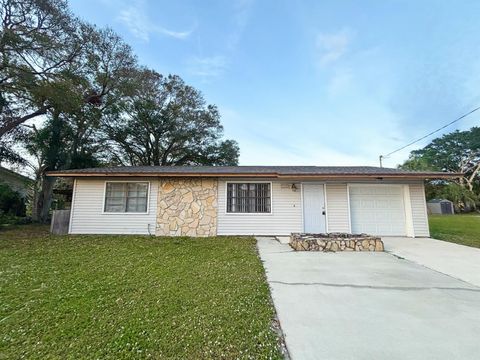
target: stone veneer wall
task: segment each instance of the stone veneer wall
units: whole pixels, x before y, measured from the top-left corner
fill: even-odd
[[[384,246],[382,240],[378,237],[372,236],[365,234],[350,234],[340,233],[318,234],[313,234],[293,233],[291,235],[289,244],[295,251],[323,251],[327,252],[346,251],[384,251]]]
[[[167,178],[159,180],[156,233],[157,236],[215,236],[217,232],[217,189],[218,183],[216,179],[186,178]]]

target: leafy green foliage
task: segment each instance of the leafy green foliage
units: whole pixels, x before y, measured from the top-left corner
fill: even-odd
[[[75,116],[68,117],[60,114],[55,114],[47,120],[41,129],[33,131],[27,139],[25,147],[32,155],[36,155],[39,162],[40,169],[37,173],[37,190],[35,194],[32,215],[35,221],[47,222],[50,216],[49,212],[52,198],[53,189],[55,182],[55,178],[47,177],[46,172],[50,170],[75,168],[90,167],[98,166],[100,163],[97,157],[97,152],[101,145],[97,143],[95,139],[89,136],[83,137],[81,130],[85,123],[81,117]],[[93,131],[90,127],[87,131]]]
[[[24,200],[19,193],[10,188],[6,183],[0,182],[0,218],[2,215],[19,216],[25,216],[26,208]]]
[[[473,190],[474,184],[478,182],[478,177],[480,170],[480,127],[474,127],[467,131],[455,131],[435,139],[423,149],[412,151],[409,159],[400,167],[418,170],[433,170],[455,172],[465,174],[460,183]]]
[[[0,140],[6,135],[13,135],[25,121],[45,114],[54,105],[63,104],[69,100],[61,99],[70,94],[65,92],[71,69],[79,56],[85,29],[78,20],[74,19],[69,12],[66,0],[1,0],[0,5],[0,17],[1,21],[0,36],[0,92],[1,96],[0,129]]]
[[[0,97],[1,101],[0,124],[0,148],[6,148],[5,142],[17,135],[26,121],[42,116],[47,118],[53,114],[64,114],[80,116],[82,112],[96,112],[96,108],[100,108],[108,105],[113,89],[127,82],[128,72],[136,66],[136,60],[129,47],[111,30],[100,30],[75,18],[69,11],[66,0],[3,0],[0,4]],[[0,161],[16,161],[12,154],[2,151]]]
[[[262,265],[256,253],[255,239],[242,237],[192,238],[161,238],[142,236],[50,236],[37,226],[26,226],[0,234],[0,321],[0,353],[6,358],[46,359],[50,358],[91,359],[171,358],[182,359],[276,359],[281,357],[278,347],[278,339],[271,326],[274,314]]]
[[[474,127],[467,131],[455,131],[435,139],[423,149],[412,151],[409,158],[400,168],[413,170],[436,171],[445,171],[458,173],[462,173],[457,183],[450,183],[443,181],[434,181],[429,183],[427,187],[427,193],[429,198],[446,198],[454,202],[457,209],[474,208],[479,201],[480,181],[480,127]]]
[[[401,169],[407,170],[422,171],[443,171],[435,166],[428,157],[419,155],[412,152],[409,157],[410,158],[398,167]]]
[[[112,29],[99,29],[71,15],[66,0],[0,0],[0,162],[23,163],[34,169],[37,184],[34,195],[33,218],[44,222],[48,220],[54,180],[46,176],[47,171],[97,166],[102,164],[183,165],[191,164],[214,165],[235,165],[238,161],[238,146],[234,140],[222,140],[222,128],[218,111],[214,105],[207,105],[199,91],[187,85],[177,76],[164,77],[152,71],[139,67],[130,47]],[[17,154],[20,142],[35,159],[35,163],[29,163]],[[40,127],[27,121],[41,117],[42,122]]]
[[[103,127],[106,136],[105,140],[109,142],[108,154],[113,161],[121,164],[144,165],[236,165],[238,161],[238,146],[234,140],[222,140],[223,131],[218,110],[215,105],[207,105],[201,93],[192,87],[185,84],[180,77],[170,75],[166,77],[147,69],[136,72],[136,85],[131,96],[125,97],[119,105],[106,116]]]
[[[453,202],[456,212],[470,211],[476,207],[480,200],[478,195],[474,192],[456,183],[448,182],[440,182],[430,182],[426,187],[426,195],[427,199],[447,199]]]

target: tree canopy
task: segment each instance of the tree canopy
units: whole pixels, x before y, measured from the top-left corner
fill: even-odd
[[[46,176],[46,171],[101,165],[193,165],[237,165],[239,149],[235,141],[224,138],[217,106],[208,104],[200,92],[187,84],[177,75],[163,75],[139,65],[130,47],[112,29],[100,29],[75,17],[70,11],[66,0],[0,0],[0,162],[13,162],[26,164],[35,169],[36,185],[34,216],[46,221],[55,179]],[[20,144],[30,157],[26,158],[16,151],[15,144]]]
[[[430,170],[454,172],[463,174],[457,182],[448,184],[444,182],[440,182],[430,183],[430,195],[436,197],[441,196],[450,199],[458,204],[463,203],[463,206],[468,205],[474,205],[478,201],[480,188],[480,127],[474,127],[469,130],[463,132],[458,130],[435,139],[432,142],[422,149],[412,151],[407,161],[399,167],[414,170]]]
[[[126,98],[107,115],[102,125],[110,160],[119,164],[140,165],[236,165],[238,160],[238,147],[234,141],[221,139],[223,132],[217,107],[213,105],[207,105],[201,93],[192,87],[185,84],[181,77],[169,75],[165,77],[151,70],[144,69],[137,72],[135,89],[132,95]]]
[[[22,129],[19,125],[29,120],[46,114],[54,103],[60,104],[67,102],[64,91],[71,77],[69,69],[79,56],[82,46],[82,34],[85,30],[83,26],[71,16],[65,1],[59,0],[38,1],[32,0],[1,0],[0,5],[1,28],[0,33],[0,140]]]

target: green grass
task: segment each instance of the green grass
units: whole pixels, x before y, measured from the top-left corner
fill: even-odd
[[[431,215],[429,218],[431,237],[438,239],[469,246],[480,248],[480,215]]]
[[[262,265],[257,255],[254,238],[219,237],[202,239],[180,238],[159,238],[143,236],[49,236],[44,227],[24,226],[0,231],[0,359],[26,358],[47,359],[94,359],[169,358],[184,359],[281,358],[278,337],[272,326],[274,313]]]

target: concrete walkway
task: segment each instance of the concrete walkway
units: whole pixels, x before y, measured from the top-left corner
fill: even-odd
[[[351,252],[345,253],[293,252],[290,247],[271,238],[258,238],[258,249],[265,268],[273,299],[290,355],[294,359],[387,359],[391,360],[400,359],[424,360],[429,359],[478,359],[480,348],[478,337],[480,330],[480,288],[387,253]]]
[[[395,255],[406,259],[461,280],[480,287],[480,249],[428,238],[412,238],[386,237],[382,239],[385,245],[385,250]]]

